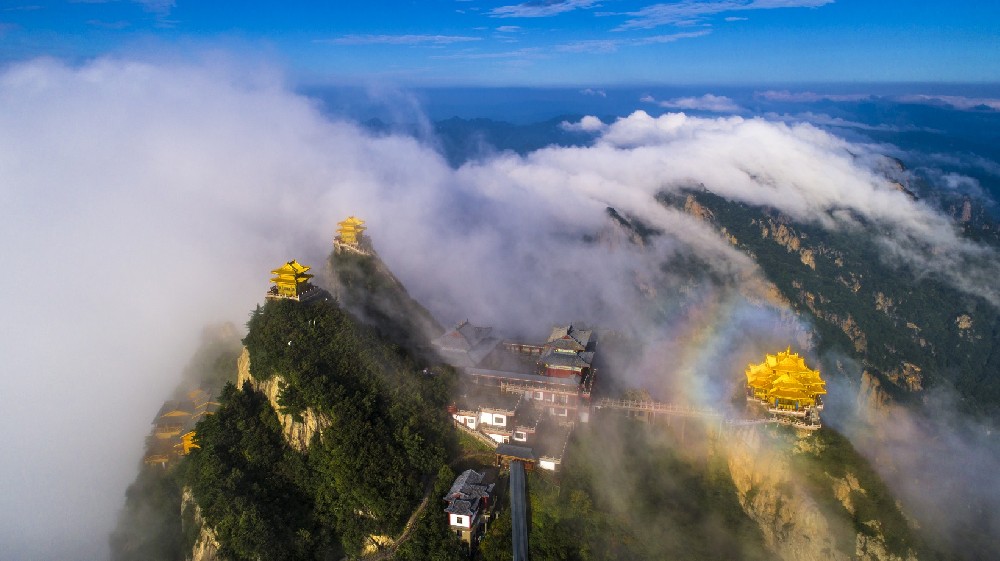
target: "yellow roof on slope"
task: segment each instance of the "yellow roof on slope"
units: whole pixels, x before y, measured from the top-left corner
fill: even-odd
[[[292,275],[296,276],[303,275],[312,267],[303,265],[293,259],[293,260],[286,263],[282,266],[271,271],[272,274],[279,275]],[[310,277],[313,275],[307,275]]]

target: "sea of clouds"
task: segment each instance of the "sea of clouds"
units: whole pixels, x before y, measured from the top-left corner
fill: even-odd
[[[637,378],[647,382],[661,375],[695,375],[706,354],[725,347],[737,363],[760,350],[739,345],[739,333],[718,327],[734,314],[774,333],[802,328],[780,320],[781,310],[748,304],[767,289],[755,264],[702,222],[655,201],[656,193],[703,187],[730,199],[772,206],[795,218],[833,229],[879,224],[886,257],[938,275],[960,289],[998,304],[996,253],[960,237],[948,217],[900,192],[879,170],[884,160],[875,146],[849,142],[810,125],[741,117],[698,118],[675,112],[656,117],[640,111],[607,124],[592,116],[565,126],[594,133],[594,143],[584,147],[550,147],[524,155],[502,153],[452,169],[433,145],[411,136],[373,133],[355,123],[325,115],[313,101],[294,92],[278,73],[216,64],[169,64],[105,58],[74,66],[47,59],[21,63],[0,71],[0,242],[7,267],[0,305],[4,317],[0,353],[5,358],[0,420],[9,429],[0,470],[0,539],[15,558],[91,559],[102,556],[127,484],[134,475],[152,415],[177,381],[204,325],[225,319],[241,325],[267,288],[267,271],[290,258],[321,266],[338,221],[351,214],[365,218],[378,253],[415,296],[445,324],[466,318],[517,333],[544,331],[551,323],[580,320],[637,333],[649,327],[648,300],[634,285],[667,286],[674,280],[661,264],[694,254],[724,281],[699,295],[702,311],[665,312],[673,322],[649,337],[651,354],[638,362]],[[648,246],[580,241],[608,230],[608,205],[665,232]],[[658,359],[666,347],[677,360],[669,373]]]

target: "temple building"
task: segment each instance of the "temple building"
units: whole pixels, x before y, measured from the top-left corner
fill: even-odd
[[[312,268],[301,264],[295,260],[291,260],[280,267],[271,271],[274,276],[270,279],[273,284],[265,296],[269,299],[289,299],[299,301],[304,301],[320,294],[319,290],[309,282],[314,275],[306,273]]]
[[[340,243],[347,244],[357,245],[365,229],[364,221],[354,216],[351,216],[343,221],[338,223],[337,236]]]
[[[147,441],[144,463],[152,465],[158,464],[165,467],[175,460],[187,455],[195,448],[199,448],[196,439],[195,427],[201,419],[216,412],[220,404],[212,400],[211,394],[203,389],[196,389],[187,394],[188,399],[166,401],[158,412],[152,423],[153,427]]]
[[[504,392],[515,393],[535,402],[541,411],[569,422],[578,421],[587,422],[589,418],[591,393],[596,373],[593,363],[595,355],[596,338],[591,330],[579,330],[570,324],[553,328],[546,342],[542,344],[500,341],[489,327],[478,327],[463,321],[431,343],[444,361],[459,369],[464,379],[476,385],[497,388]]]
[[[369,239],[364,233],[366,229],[365,221],[355,216],[351,216],[346,219],[338,223],[337,235],[333,238],[335,251],[341,251],[345,250],[366,255],[370,254],[372,250],[371,244]]]
[[[449,528],[453,531],[471,548],[479,534],[483,529],[484,523],[490,518],[491,498],[495,483],[486,483],[487,475],[493,474],[481,473],[469,469],[458,476],[449,491],[443,498],[447,502],[447,506],[443,511],[449,515]]]
[[[459,368],[475,367],[488,355],[493,351],[500,342],[498,338],[492,336],[492,327],[476,327],[466,320],[459,323],[432,342],[439,355],[448,363]]]
[[[826,394],[825,383],[822,379],[818,370],[813,370],[806,366],[803,358],[789,349],[771,356],[767,354],[764,362],[757,364],[749,364],[745,372],[747,381],[747,397],[765,405],[772,414],[802,417],[812,416],[823,407],[822,396]]]
[[[593,339],[591,330],[576,330],[572,325],[555,327],[547,341],[537,362],[539,375],[561,378],[574,377],[580,379],[589,377],[592,362],[595,354],[593,350],[596,343]]]
[[[576,423],[590,421],[591,395],[596,374],[593,365],[597,340],[593,332],[569,325],[555,326],[544,343],[500,341],[489,327],[477,327],[464,320],[432,342],[438,356],[459,370],[461,393],[448,409],[456,425],[497,449],[498,466],[514,458],[523,461],[528,469],[560,470],[567,443]],[[522,451],[521,456],[502,451]]]

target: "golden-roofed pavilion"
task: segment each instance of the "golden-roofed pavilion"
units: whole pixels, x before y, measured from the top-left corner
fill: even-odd
[[[338,223],[337,238],[340,243],[357,246],[363,233],[366,229],[364,220],[351,215],[343,221]]]
[[[307,273],[312,267],[302,265],[293,259],[282,266],[271,271],[274,276],[270,279],[273,284],[266,296],[270,299],[281,299],[304,300],[319,293],[318,291],[309,281],[314,275]]]
[[[792,352],[790,347],[774,355],[767,354],[763,363],[748,365],[745,372],[747,380],[747,396],[767,406],[769,411],[776,414],[799,416],[805,416],[809,411],[822,409],[822,398],[827,392],[819,371],[811,369],[805,364],[804,358]]]
[[[348,252],[363,255],[371,255],[373,252],[371,241],[365,234],[366,227],[364,220],[352,215],[346,219],[338,223],[337,235],[334,237],[333,242],[335,253]]]

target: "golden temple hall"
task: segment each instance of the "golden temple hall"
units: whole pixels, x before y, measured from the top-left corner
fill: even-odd
[[[363,233],[366,229],[364,220],[351,216],[343,221],[338,223],[337,235],[337,241],[344,244],[357,246]]]
[[[767,406],[769,411],[776,414],[803,416],[810,410],[822,410],[822,398],[827,392],[819,371],[811,369],[805,364],[804,359],[791,351],[790,346],[787,350],[773,355],[768,354],[762,363],[748,365],[745,372],[747,380],[747,397],[755,400]]]
[[[281,299],[304,300],[320,292],[308,281],[315,276],[307,273],[312,267],[302,265],[293,259],[282,266],[271,271],[274,276],[270,279],[273,284],[266,296],[271,299]]]

